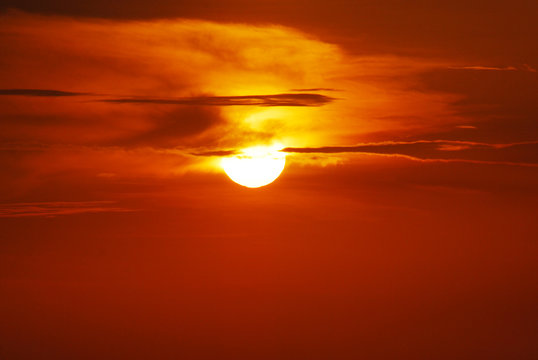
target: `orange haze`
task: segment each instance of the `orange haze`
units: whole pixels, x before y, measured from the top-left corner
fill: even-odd
[[[538,54],[536,46],[538,6],[531,2],[437,1],[429,3],[390,1],[139,1],[47,2],[7,0],[0,8],[0,332],[0,359],[538,359],[538,228],[537,224],[538,184]],[[287,160],[285,170],[273,184],[249,190],[228,180],[218,162],[248,146],[281,144]]]

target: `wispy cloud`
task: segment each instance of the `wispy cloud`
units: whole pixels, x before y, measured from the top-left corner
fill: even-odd
[[[130,98],[104,99],[99,101],[111,103],[155,104],[187,105],[202,106],[295,106],[321,106],[331,102],[336,99],[321,94],[305,93],[298,94],[288,93],[282,93],[282,94],[262,95],[228,96],[205,96],[195,97],[173,98],[169,99],[163,98],[140,97]]]
[[[538,141],[501,144],[495,144],[466,141],[423,140],[404,142],[389,142],[369,143],[352,146],[333,146],[310,148],[311,147],[299,148],[288,147],[280,150],[289,153],[318,154],[334,154],[357,153],[396,156],[401,156],[419,160],[434,161],[461,161],[481,163],[492,163],[533,166],[538,166]]]
[[[125,104],[123,103],[142,104],[157,104],[203,106],[321,106],[332,102],[335,98],[313,93],[279,93],[281,94],[258,95],[228,96],[204,96],[173,98],[159,98],[139,96],[134,97],[128,96],[117,98],[103,99],[97,101],[101,102]],[[76,92],[48,89],[0,89],[0,96],[54,97],[93,96],[103,96],[105,95],[82,92]],[[313,91],[332,90],[319,88],[320,89],[300,89],[291,91]]]
[[[501,67],[491,66],[481,66],[477,65],[471,66],[452,66],[448,68],[450,69],[461,70],[467,70],[490,71],[521,71],[536,72],[537,70],[526,64],[524,64],[520,67],[510,66]]]
[[[93,94],[87,93],[73,92],[56,90],[44,89],[0,89],[0,96],[18,96],[41,97],[67,97],[76,96],[95,95]]]
[[[196,156],[209,157],[216,156],[220,157],[221,156],[231,156],[239,153],[238,152],[237,150],[214,150],[216,151],[211,151],[195,152],[191,153],[191,155]]]
[[[69,202],[58,201],[54,202],[34,202],[6,203],[0,204],[0,217],[8,218],[25,217],[53,217],[63,215],[69,215],[85,213],[118,212],[129,212],[134,210],[116,206],[114,201],[89,201]]]
[[[340,90],[332,88],[297,88],[295,89],[290,89],[290,91],[295,92],[309,92],[326,91],[340,91]]]

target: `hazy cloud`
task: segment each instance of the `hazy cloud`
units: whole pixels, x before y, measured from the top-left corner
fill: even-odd
[[[304,89],[290,89],[290,91],[297,92],[303,92],[328,91],[339,91],[338,89],[328,88],[306,88]]]
[[[24,96],[47,97],[63,97],[76,96],[93,95],[88,93],[72,92],[44,89],[0,89],[0,96]]]
[[[262,95],[228,96],[206,96],[182,98],[171,99],[157,98],[126,98],[110,99],[100,100],[104,102],[114,103],[151,104],[185,105],[204,106],[319,106],[324,105],[334,100],[334,98],[318,94],[300,94],[282,93],[284,94]]]
[[[35,216],[52,217],[62,215],[69,215],[85,213],[116,212],[128,212],[134,210],[115,206],[115,201],[87,201],[71,202],[56,201],[52,202],[36,202],[8,203],[0,204],[0,217],[37,217]]]
[[[157,109],[152,112],[152,127],[143,132],[131,136],[127,136],[122,140],[115,140],[112,144],[126,146],[150,146],[155,148],[172,147],[196,141],[196,137],[217,126],[226,124],[227,120],[222,115],[219,107],[212,107],[196,105],[191,103],[186,106],[170,104],[162,109]]]
[[[505,144],[496,144],[462,141],[428,140],[418,140],[420,141],[400,142],[388,142],[361,144],[354,146],[334,146],[311,148],[307,147],[303,148],[295,148],[289,147],[282,150],[283,152],[292,153],[323,154],[337,154],[352,153],[375,154],[410,157],[422,160],[456,160],[478,162],[495,162],[511,164],[534,165],[538,165],[538,142],[529,142]]]
[[[535,69],[530,66],[526,64],[525,64],[520,67],[510,66],[501,67],[489,66],[455,66],[449,67],[449,69],[462,70],[467,70],[490,71],[521,71],[536,72],[536,69]]]
[[[205,156],[209,157],[216,156],[218,157],[223,156],[229,156],[237,154],[239,152],[236,150],[214,150],[216,151],[211,151],[195,152],[191,153],[192,155],[197,156]]]
[[[280,93],[282,94],[259,95],[227,96],[205,96],[174,98],[158,98],[138,96],[134,97],[115,98],[99,100],[101,102],[111,103],[156,104],[181,105],[204,106],[320,106],[331,102],[336,99],[321,94],[305,93],[298,94],[290,93]],[[97,94],[46,89],[0,89],[0,96],[23,96],[46,97],[58,97],[81,96],[93,95],[102,96]],[[291,91],[316,91],[329,90],[331,89],[315,89],[293,90]]]

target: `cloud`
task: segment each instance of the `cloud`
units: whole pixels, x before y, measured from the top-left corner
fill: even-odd
[[[41,89],[0,89],[0,96],[24,96],[47,97],[58,97],[71,96],[75,96],[92,95],[87,93],[71,92],[55,90]]]
[[[319,94],[299,94],[281,93],[283,94],[261,95],[225,96],[206,96],[183,98],[170,99],[154,98],[129,98],[109,99],[101,100],[102,102],[115,103],[148,104],[188,105],[201,106],[322,106],[336,99]]]
[[[452,68],[454,69],[437,69],[419,74],[416,88],[428,93],[443,93],[455,95],[449,106],[449,110],[456,121],[452,124],[457,125],[477,126],[481,131],[463,133],[449,126],[440,127],[430,131],[432,138],[448,138],[452,140],[471,140],[485,142],[508,143],[536,140],[536,135],[538,131],[536,97],[536,84],[538,80],[538,73],[526,71],[478,71]]]
[[[36,174],[52,172],[65,173],[80,170],[86,174],[116,173],[118,179],[125,175],[182,173],[195,161],[205,164],[210,160],[201,156],[227,156],[237,149],[260,143],[279,142],[300,149],[318,149],[325,144],[362,144],[358,147],[323,148],[325,153],[357,152],[387,154],[425,159],[463,159],[500,162],[501,152],[510,161],[534,163],[534,150],[529,146],[502,148],[479,146],[478,142],[513,143],[535,139],[535,75],[528,71],[471,71],[467,69],[447,69],[453,61],[391,55],[355,55],[296,30],[275,25],[247,25],[181,19],[134,21],[102,20],[19,14],[8,14],[1,17],[0,47],[6,51],[0,59],[1,97],[0,146],[16,144],[20,149],[42,147],[36,151],[4,152],[3,156],[15,166],[22,163],[28,177],[37,178]],[[423,139],[431,143],[400,144],[378,143],[388,139]],[[180,149],[185,158],[170,154],[158,153],[169,149]],[[338,101],[324,91],[339,91]],[[430,139],[448,139],[439,144]],[[453,142],[465,139],[471,143]],[[468,131],[475,126],[481,131]]]
[[[121,140],[113,140],[112,145],[128,147],[139,146],[147,146],[155,148],[177,147],[180,143],[185,146],[191,143],[212,141],[208,138],[199,139],[203,134],[226,124],[227,120],[222,115],[221,110],[217,107],[195,105],[194,102],[187,105],[183,105],[169,104],[162,109],[154,109],[152,117],[152,128],[146,130],[146,131],[128,136]],[[139,103],[149,106],[155,106],[153,102],[147,103]],[[209,133],[209,137],[213,136]]]
[[[108,103],[156,104],[173,105],[210,106],[321,106],[329,103],[336,99],[321,94],[305,93],[300,94],[286,93],[279,94],[259,95],[227,96],[205,96],[174,98],[155,98],[142,96],[106,99],[99,100],[97,101]],[[102,95],[79,92],[74,92],[46,89],[0,89],[0,96],[60,97],[81,96],[93,95],[96,96],[104,96]],[[328,89],[310,89],[311,91]],[[303,90],[291,90],[294,91],[307,91],[308,89]]]
[[[538,141],[534,142],[513,143],[507,144],[494,144],[464,141],[426,140],[405,142],[392,142],[370,143],[353,146],[332,146],[312,148],[285,148],[280,151],[289,153],[310,154],[340,154],[353,153],[372,154],[407,157],[419,160],[434,161],[460,161],[509,164],[538,166]]]
[[[34,202],[12,203],[6,203],[0,204],[0,218],[33,217],[53,217],[63,215],[70,215],[86,213],[117,212],[129,212],[135,210],[114,206],[115,202],[113,201],[81,201],[75,202],[55,201],[53,202]]]
[[[535,69],[530,66],[526,64],[525,64],[520,67],[510,66],[501,67],[489,66],[452,66],[448,68],[450,69],[461,70],[466,70],[489,71],[519,71],[536,72],[536,69]]]
[[[339,91],[341,90],[330,88],[306,88],[304,89],[290,89],[290,91],[297,92],[308,92],[325,91]]]
[[[113,144],[118,145],[147,145],[157,147],[167,147],[177,145],[180,140],[184,140],[189,137],[194,137],[210,129],[227,123],[227,119],[223,117],[222,112],[217,108],[231,106],[274,107],[318,107],[329,103],[336,99],[321,94],[307,93],[296,94],[292,93],[282,93],[278,94],[231,96],[204,96],[173,98],[157,98],[141,96],[118,98],[107,98],[103,95],[95,102],[117,106],[124,104],[145,105],[149,108],[149,113],[145,116],[151,117],[152,126],[145,131],[135,134],[125,134],[123,139],[114,139]],[[14,127],[24,124],[36,126],[59,125],[69,123],[69,119],[62,117],[51,119],[47,115],[34,113],[24,114],[25,109],[23,108],[16,113],[7,115]],[[42,97],[69,97],[94,94],[80,92],[80,93],[46,89],[0,89],[0,95]],[[73,109],[79,114],[86,116],[79,110],[92,106],[86,102],[77,104],[79,109]],[[71,126],[82,126],[79,119],[71,117]],[[135,113],[140,110],[127,107],[128,112]],[[104,139],[101,144],[112,144]],[[165,109],[158,110],[162,105],[166,105]],[[8,129],[3,136],[10,134]],[[208,109],[212,107],[217,109]]]
[[[184,19],[133,21],[42,16],[19,13],[0,14],[0,47],[4,50],[0,62],[0,115],[0,141],[7,143],[30,143],[95,146],[208,147],[223,143],[238,146],[253,139],[280,136],[289,127],[305,132],[313,124],[302,109],[317,108],[333,102],[334,98],[313,92],[295,93],[287,89],[328,88],[329,74],[337,67],[343,55],[338,47],[312,38],[296,30],[275,25],[230,24]],[[254,123],[245,120],[267,108],[290,108],[278,116]]]
[[[196,152],[190,153],[195,156],[210,157],[216,156],[217,157],[230,156],[238,154],[238,150],[216,150],[212,151],[208,151]]]

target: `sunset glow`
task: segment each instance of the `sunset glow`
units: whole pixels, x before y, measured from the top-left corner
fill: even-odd
[[[163,360],[401,360],[538,360],[538,96],[538,1],[267,0],[1,0],[0,11],[0,359]]]

